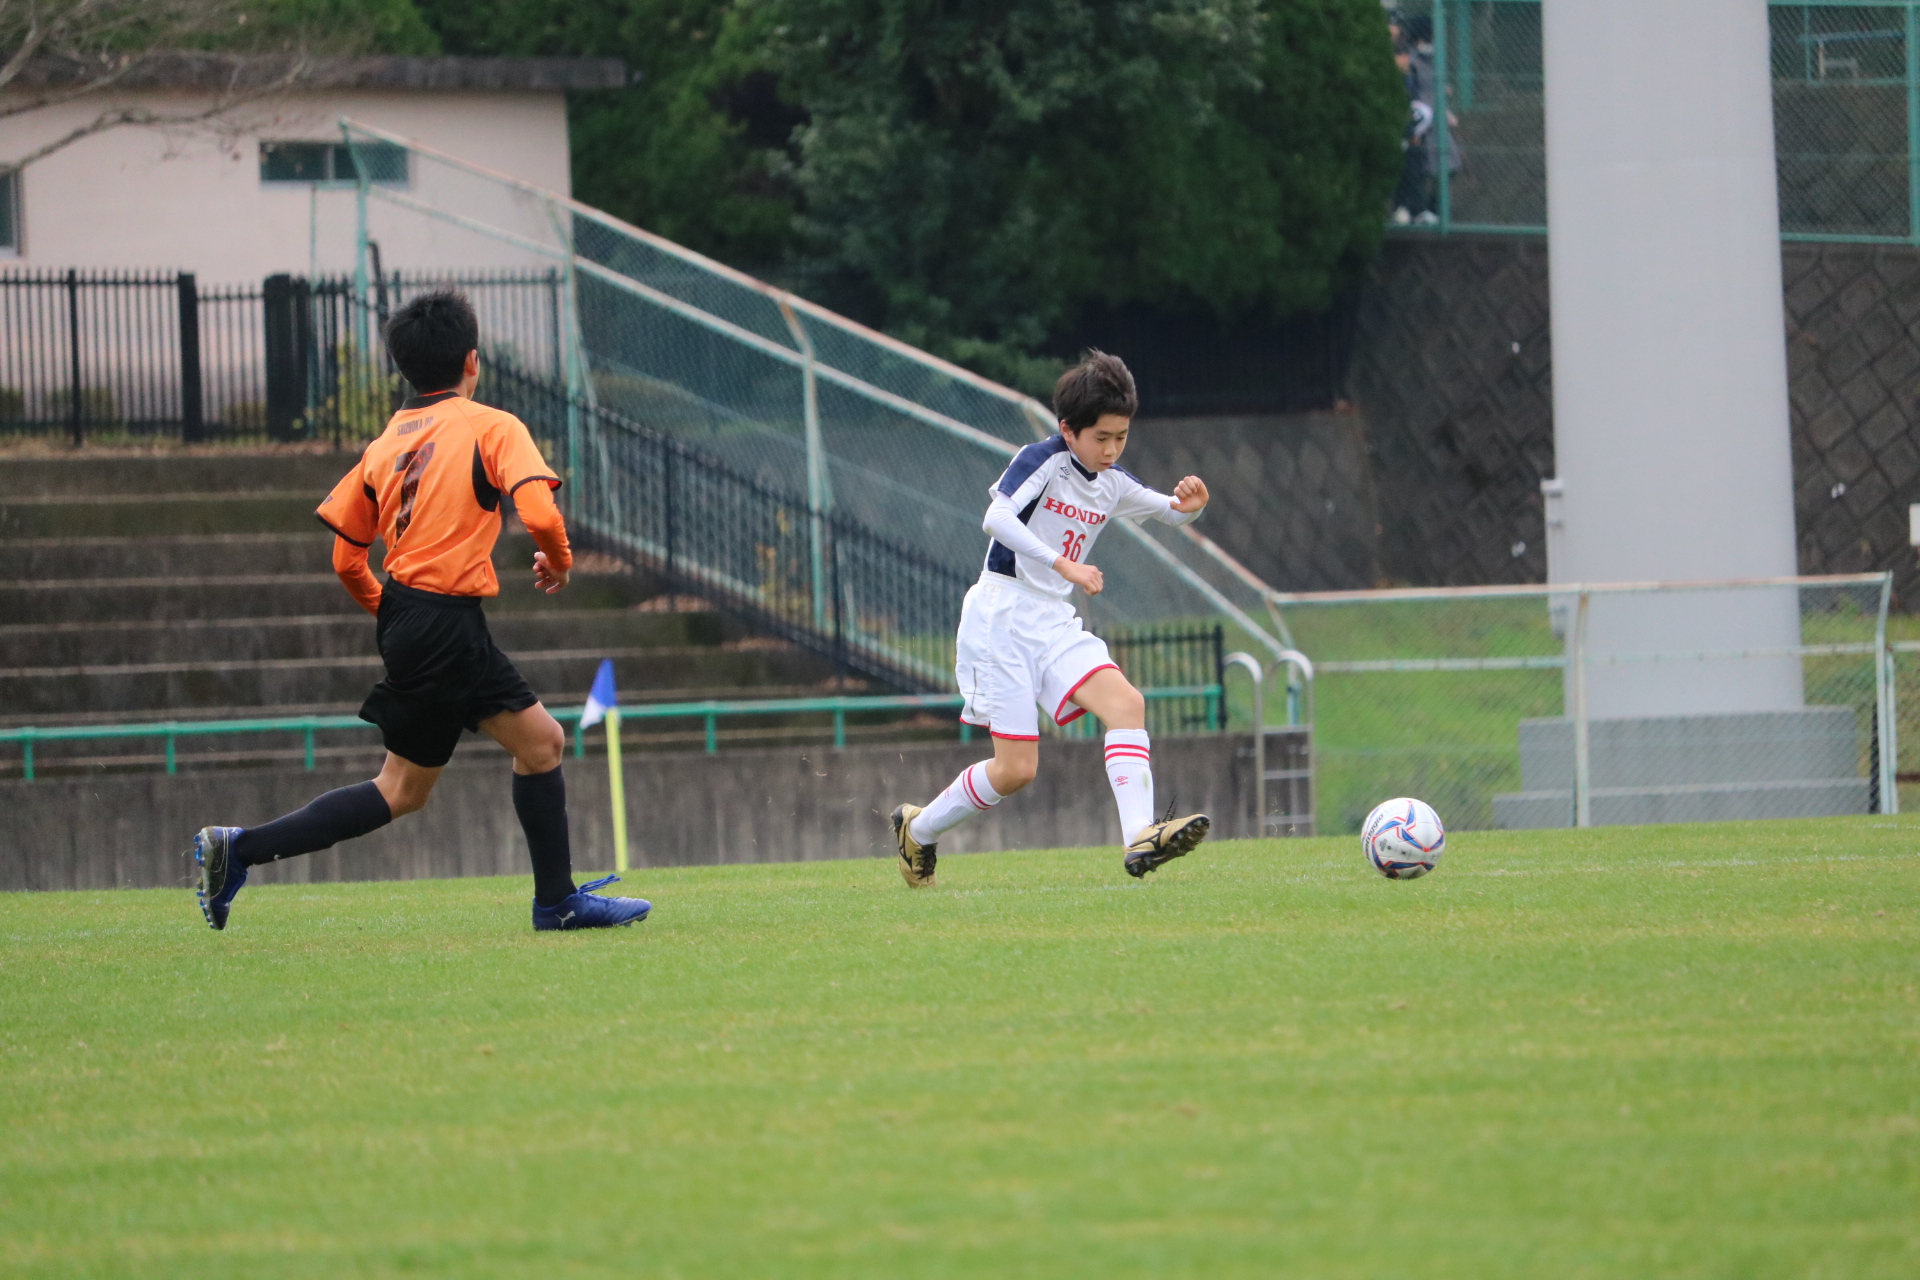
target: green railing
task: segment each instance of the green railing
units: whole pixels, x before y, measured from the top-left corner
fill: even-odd
[[[1786,240],[1920,245],[1920,0],[1773,0],[1769,8],[1781,233]],[[1434,126],[1424,144],[1425,176],[1422,203],[1436,232],[1544,234],[1547,222],[1541,11],[1539,0],[1403,0],[1395,7],[1419,41],[1413,67],[1424,100],[1435,107]]]
[[[178,739],[250,733],[290,732],[304,735],[304,768],[315,768],[315,739],[317,732],[355,729],[371,731],[374,726],[356,716],[332,715],[89,726],[25,727],[0,730],[0,744],[20,744],[23,749],[23,779],[34,781],[36,743],[108,739],[164,739],[166,773],[176,774]],[[846,746],[847,715],[902,710],[959,710],[964,700],[958,694],[850,696],[746,700],[721,700],[637,705],[620,709],[622,721],[696,719],[704,722],[706,752],[718,752],[720,719],[772,715],[831,714],[836,749]],[[1151,688],[1141,691],[1148,701],[1193,698],[1205,700],[1207,731],[1219,731],[1224,713],[1220,684]],[[556,721],[573,726],[574,755],[585,755],[585,734],[579,724],[584,708],[552,709]],[[1068,730],[1069,735],[1091,733],[1090,715]],[[973,725],[959,724],[960,740],[971,741]]]

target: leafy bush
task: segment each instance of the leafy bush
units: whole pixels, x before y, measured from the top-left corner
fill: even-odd
[[[82,423],[89,426],[118,426],[121,421],[116,398],[110,386],[81,387],[79,402]],[[60,388],[49,392],[46,401],[46,417],[56,423],[69,421],[73,410],[74,396],[70,388]]]
[[[265,433],[267,424],[267,407],[265,402],[260,400],[250,400],[232,403],[225,408],[221,416],[221,423],[227,433],[242,436],[257,436]]]

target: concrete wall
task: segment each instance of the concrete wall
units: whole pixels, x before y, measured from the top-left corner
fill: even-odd
[[[633,756],[625,766],[629,824],[636,866],[699,865],[893,856],[887,815],[899,801],[925,802],[969,764],[991,753],[985,742]],[[364,780],[365,771],[280,769],[0,783],[0,890],[170,886],[188,883],[190,868],[180,854],[202,824],[261,824],[327,789]],[[455,759],[428,808],[362,840],[261,870],[262,883],[527,874],[525,847],[508,797],[506,756],[490,746],[469,745]],[[1117,820],[1102,764],[1102,743],[1097,739],[1044,743],[1042,772],[1034,786],[941,841],[942,853],[1104,844],[1118,874]],[[1251,739],[1223,735],[1161,740],[1155,749],[1158,803],[1211,813],[1221,838],[1252,834]],[[566,764],[576,867],[584,871],[612,866],[605,760],[591,758]]]
[[[561,92],[447,92],[340,91],[287,96],[237,113],[230,132],[121,128],[88,138],[31,166],[22,176],[22,253],[4,266],[187,270],[204,283],[253,282],[275,272],[345,272],[353,267],[356,192],[351,188],[261,182],[260,141],[340,141],[338,117],[347,115],[564,194],[569,191],[569,148],[564,96]],[[547,266],[521,250],[375,202],[370,204],[370,227],[387,267],[414,270]],[[501,189],[415,160],[407,194],[551,240],[551,227]],[[95,117],[104,100],[91,98],[0,121],[0,158],[20,154]],[[194,103],[194,94],[152,91],[122,95],[132,105],[178,112]]]

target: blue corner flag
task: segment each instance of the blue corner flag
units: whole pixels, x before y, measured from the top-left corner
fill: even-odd
[[[600,722],[609,710],[617,710],[617,700],[613,659],[604,659],[599,667],[591,690],[588,695],[580,723],[582,730]]]

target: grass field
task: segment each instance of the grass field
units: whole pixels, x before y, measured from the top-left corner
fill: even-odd
[[[758,866],[639,873],[656,918],[629,932],[538,936],[527,931],[524,881],[426,882],[248,889],[226,934],[207,932],[185,891],[0,895],[0,1274],[28,1276],[409,1276],[1790,1277],[1859,1280],[1920,1275],[1920,820],[1851,819],[1716,827],[1458,835],[1434,876],[1396,885],[1365,871],[1354,840],[1215,844],[1140,885],[1123,878],[1112,850],[950,857],[937,890],[910,894],[885,862]]]

